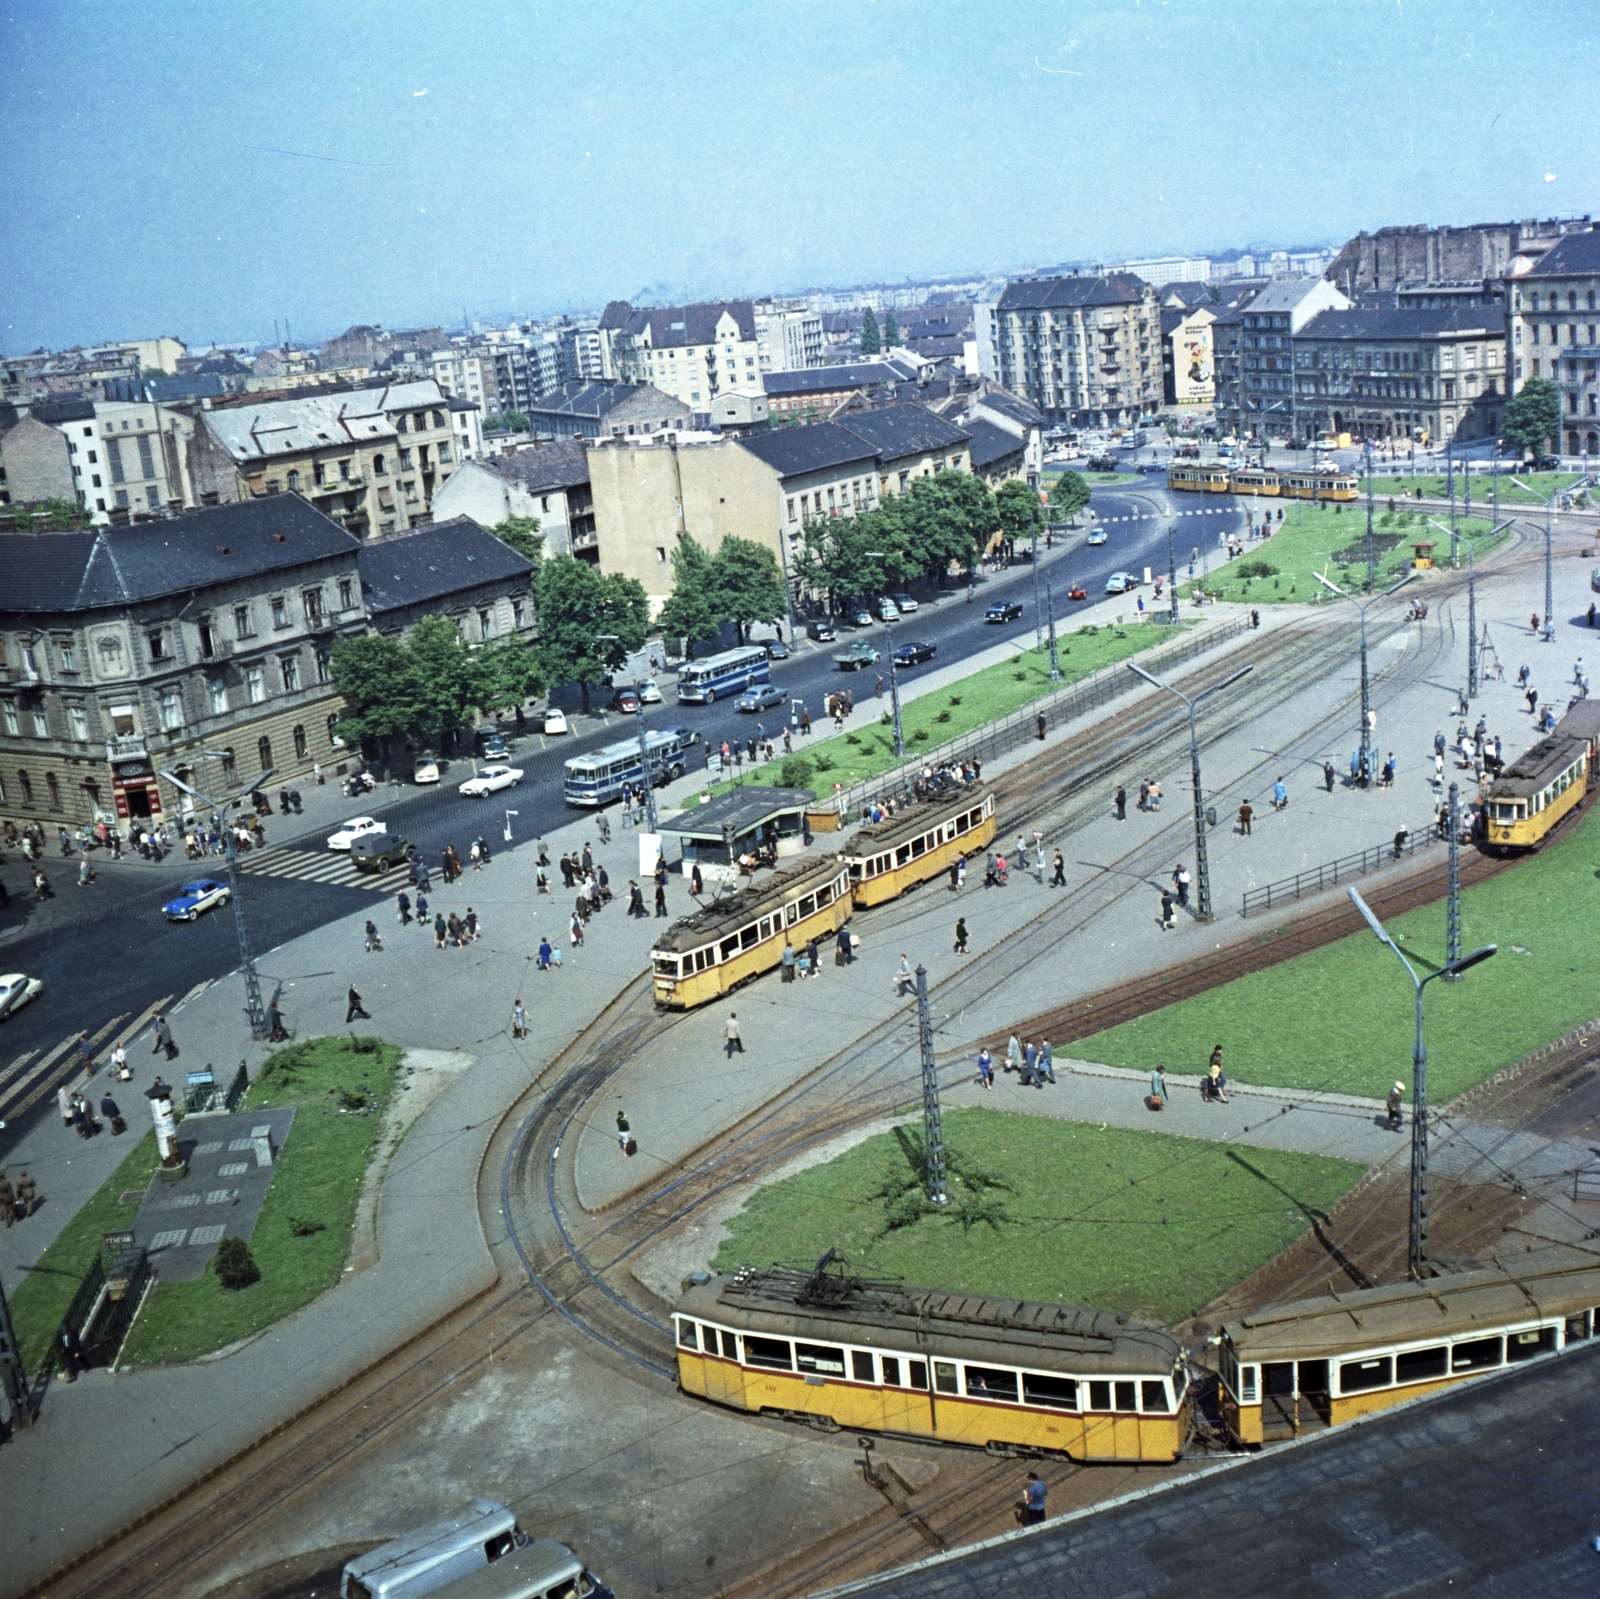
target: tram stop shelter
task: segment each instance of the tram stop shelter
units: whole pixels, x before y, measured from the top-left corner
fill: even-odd
[[[676,817],[661,824],[661,833],[680,837],[684,873],[698,863],[703,880],[723,880],[751,875],[757,868],[775,866],[780,859],[801,854],[811,842],[806,811],[815,804],[816,796],[810,790],[752,785],[737,788],[709,804],[693,805]]]
[[[1412,567],[1418,571],[1431,569],[1434,565],[1433,552],[1436,547],[1436,541],[1414,541],[1410,546],[1414,552]]]

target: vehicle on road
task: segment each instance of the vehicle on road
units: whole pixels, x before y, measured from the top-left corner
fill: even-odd
[[[1567,816],[1581,807],[1593,778],[1591,737],[1600,742],[1600,729],[1593,707],[1581,701],[1557,726],[1554,733],[1536,743],[1495,778],[1488,788],[1484,805],[1488,846],[1493,852],[1539,848]]]
[[[503,764],[494,764],[485,767],[482,771],[459,785],[459,792],[466,797],[484,797],[491,793],[514,787],[521,781],[525,771]]]
[[[790,652],[788,647],[783,640],[776,638],[765,643],[764,647],[768,656],[769,660],[780,660],[789,658]]]
[[[227,884],[214,879],[198,879],[183,885],[175,897],[163,905],[163,914],[168,921],[193,921],[206,911],[228,903],[231,897]]]
[[[712,703],[718,699],[734,696],[769,680],[769,659],[765,649],[759,644],[722,652],[700,661],[686,663],[679,670],[677,681],[677,696],[680,703]]]
[[[899,619],[900,611],[892,600],[885,596],[880,599],[878,606],[878,616],[882,621],[891,622]]]
[[[1180,445],[1176,452],[1177,456],[1184,459],[1199,459],[1201,451],[1197,442],[1187,442]]]
[[[327,848],[338,851],[348,851],[356,839],[367,834],[380,833],[386,830],[384,823],[370,816],[362,816],[345,821],[327,840]]]
[[[437,758],[432,752],[422,752],[413,759],[413,781],[420,785],[436,783],[440,781],[440,774]]]
[[[1135,472],[1140,475],[1157,474],[1164,473],[1167,469],[1166,464],[1158,461],[1137,464]]]
[[[872,627],[874,619],[870,611],[864,607],[858,607],[853,612],[851,617],[852,625],[859,627]]]
[[[0,1021],[8,1019],[12,1013],[24,1006],[41,992],[44,986],[43,980],[20,973],[12,973],[0,976]]]
[[[639,681],[636,687],[640,701],[644,704],[658,704],[663,703],[663,697],[657,684],[652,678],[644,678]]]
[[[1554,455],[1542,455],[1535,458],[1530,465],[1530,471],[1545,473],[1562,471],[1561,457]]]
[[[1082,601],[1088,598],[1087,592],[1079,583],[1073,583],[1068,592],[1068,599],[1074,601]]]
[[[477,732],[475,739],[476,753],[483,759],[502,761],[509,759],[509,752],[502,735],[497,729],[488,729]]]
[[[806,630],[807,636],[815,642],[835,642],[836,635],[833,623],[826,619],[813,619],[807,623]]]
[[[984,621],[990,624],[1005,623],[1021,617],[1023,608],[1019,603],[1012,601],[1002,601],[990,605],[985,612]]]
[[[1087,464],[1088,471],[1114,473],[1119,470],[1120,463],[1114,455],[1106,454],[1100,454],[1089,457]]]
[[[635,714],[640,710],[641,702],[637,689],[632,686],[624,686],[617,689],[612,697],[611,708],[623,714]]]
[[[734,710],[742,712],[758,712],[783,703],[787,697],[786,691],[774,684],[767,683],[748,690],[734,702]]]
[[[832,657],[842,671],[852,671],[875,665],[880,658],[879,651],[871,645],[864,642],[858,642],[845,651],[837,653]]]
[[[417,1599],[497,1565],[522,1547],[533,1546],[510,1509],[486,1498],[477,1498],[442,1519],[415,1529],[350,1560],[343,1568],[337,1592],[340,1599]]]
[[[564,735],[569,732],[568,722],[563,711],[558,708],[551,707],[546,710],[542,722],[542,731],[546,736]]]
[[[1106,582],[1104,593],[1109,594],[1120,594],[1133,591],[1141,586],[1140,579],[1134,574],[1123,572],[1112,573]]]
[[[919,608],[918,603],[912,596],[903,592],[896,592],[886,596],[902,614],[910,614],[916,612]]]
[[[857,909],[865,909],[894,898],[921,883],[942,875],[960,854],[971,858],[993,840],[996,830],[994,793],[956,782],[937,787],[912,808],[858,830],[842,847],[839,857],[849,864],[852,898]]]
[[[403,863],[411,846],[409,840],[402,834],[390,832],[361,836],[351,846],[350,856],[352,865],[359,871],[385,871]]]
[[[1108,541],[1108,535],[1103,528],[1096,527],[1089,534],[1086,540],[1087,545],[1093,547],[1104,546]]]
[[[918,641],[899,646],[894,652],[893,659],[896,666],[904,668],[914,666],[922,662],[933,659],[936,653],[936,644]]]
[[[619,798],[624,784],[638,788],[644,781],[644,759],[637,736],[567,759],[563,771],[563,797],[569,806],[598,807]],[[697,741],[698,735],[686,728],[649,731],[646,735],[654,787],[660,787],[684,774],[686,767],[686,753]]]

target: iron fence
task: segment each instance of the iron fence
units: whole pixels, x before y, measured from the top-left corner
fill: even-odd
[[[1295,900],[1351,880],[1408,857],[1439,841],[1438,829],[1431,826],[1419,832],[1408,832],[1403,841],[1374,846],[1356,855],[1344,857],[1279,881],[1248,890],[1243,895],[1242,915],[1246,917],[1290,900]]]
[[[117,1358],[152,1274],[147,1252],[142,1248],[119,1259],[111,1268],[110,1287],[90,1330],[82,1345],[86,1361],[92,1365],[111,1366]]]
[[[226,1088],[216,1081],[192,1082],[186,1089],[184,1097],[184,1110],[186,1115],[228,1113],[235,1111],[250,1083],[245,1063],[243,1059]],[[210,1072],[209,1063],[205,1072]]]

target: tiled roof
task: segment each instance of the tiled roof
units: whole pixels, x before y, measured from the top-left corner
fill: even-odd
[[[467,516],[370,539],[358,548],[358,561],[365,598],[374,614],[441,600],[495,581],[526,579],[532,571],[532,563]]]
[[[744,301],[694,303],[682,306],[632,307],[627,301],[609,302],[601,319],[601,326],[640,336],[648,329],[652,349],[710,344],[716,340],[718,324],[725,312],[736,321],[740,340],[755,340],[756,334],[752,302]]]
[[[560,441],[519,449],[510,455],[489,456],[476,463],[504,480],[517,482],[533,494],[552,489],[564,489],[588,482],[590,478],[586,443],[582,441]]]
[[[1264,286],[1251,300],[1250,307],[1253,311],[1284,312],[1294,310],[1307,295],[1326,281],[1316,277],[1291,277],[1274,280]]]
[[[1593,229],[1584,232],[1568,234],[1541,257],[1525,276],[1532,277],[1591,275],[1600,274],[1600,229]]]
[[[806,426],[779,428],[742,437],[737,442],[784,477],[877,459],[875,450],[855,433],[836,423],[822,422]]]
[[[435,382],[431,379],[215,409],[204,413],[208,427],[235,459],[242,462],[352,444],[365,444],[396,435],[389,413],[421,408],[446,409],[446,398]]]
[[[1026,426],[1042,425],[1044,418],[1042,412],[1030,402],[1007,391],[996,387],[991,387],[975,399],[974,404],[988,407],[998,414],[1006,415]]]
[[[1026,447],[1025,440],[980,417],[967,422],[964,427],[970,439],[969,454],[972,468],[975,472],[985,470],[1012,456],[1021,457]]]
[[[647,385],[607,381],[588,382],[569,379],[526,408],[530,416],[553,415],[587,418],[597,420],[618,404],[643,390]]]
[[[1323,311],[1312,318],[1296,336],[1297,341],[1320,338],[1374,340],[1434,337],[1443,334],[1481,331],[1491,336],[1504,335],[1504,317],[1500,307],[1473,305],[1443,309],[1365,309]]]
[[[859,388],[868,388],[907,381],[911,374],[887,362],[862,362],[802,370],[764,373],[762,378],[764,390],[768,396],[791,397],[817,393],[843,392]]]
[[[864,440],[884,463],[930,451],[943,451],[963,444],[968,436],[964,430],[921,406],[907,403],[853,412],[840,425]]]
[[[1106,276],[1035,279],[1009,283],[997,304],[997,311],[1068,308],[1097,305],[1117,305],[1137,302],[1142,297],[1142,281],[1125,274],[1112,274]]]

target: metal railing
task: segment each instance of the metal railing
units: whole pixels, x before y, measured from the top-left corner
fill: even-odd
[[[1021,709],[925,751],[872,778],[861,781],[818,804],[841,803],[846,813],[860,807],[865,801],[903,788],[925,767],[975,758],[988,761],[1038,737],[1038,720],[1042,714],[1049,725],[1059,725],[1145,686],[1119,661],[1035,701]],[[1155,670],[1168,670],[1252,629],[1248,617],[1240,617],[1214,628],[1205,628],[1170,648],[1159,649],[1147,663]]]
[[[1276,882],[1248,890],[1243,895],[1242,916],[1248,916],[1338,885],[1410,856],[1441,840],[1437,828],[1430,826],[1418,832],[1409,832],[1401,845],[1391,842],[1369,848],[1357,855],[1347,856]]]

